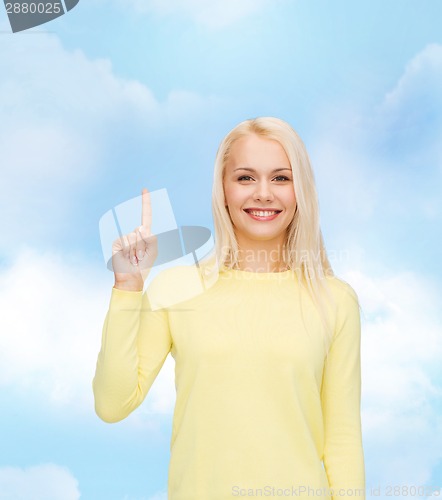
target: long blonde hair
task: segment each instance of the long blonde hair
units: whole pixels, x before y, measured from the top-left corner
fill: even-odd
[[[268,139],[277,141],[284,149],[292,168],[295,195],[297,204],[294,217],[287,228],[283,263],[289,268],[295,270],[299,282],[309,294],[320,313],[325,333],[324,342],[326,354],[332,337],[333,325],[329,322],[330,318],[326,312],[325,296],[333,303],[335,303],[324,278],[334,276],[324,245],[319,222],[319,206],[314,176],[309,157],[303,142],[295,131],[286,121],[273,117],[259,117],[241,122],[230,131],[222,141],[218,149],[215,161],[212,197],[212,209],[214,221],[216,258],[219,269],[223,265],[231,269],[238,265],[238,245],[230,215],[225,207],[224,184],[225,168],[233,143],[240,138],[252,134]]]

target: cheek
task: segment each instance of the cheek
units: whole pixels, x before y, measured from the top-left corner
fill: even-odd
[[[224,190],[225,196],[225,201],[231,206],[237,206],[237,205],[242,203],[241,200],[241,194],[240,190],[237,189],[236,186],[231,186],[227,185]]]
[[[296,205],[296,198],[293,187],[291,186],[289,190],[285,193],[284,201],[287,207],[289,207],[294,210]]]

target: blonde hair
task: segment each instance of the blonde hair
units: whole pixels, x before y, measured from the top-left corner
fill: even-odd
[[[292,169],[295,194],[297,204],[294,216],[287,229],[283,262],[290,269],[295,270],[299,282],[308,293],[319,311],[325,332],[324,339],[325,350],[327,354],[332,335],[333,327],[329,322],[324,300],[325,296],[336,306],[325,278],[334,276],[324,245],[319,223],[319,206],[314,176],[309,157],[303,142],[293,128],[283,120],[273,117],[259,117],[241,122],[228,133],[222,141],[218,149],[215,161],[212,197],[212,209],[214,221],[215,239],[214,249],[219,269],[223,265],[228,268],[235,268],[238,264],[237,258],[239,250],[230,216],[225,206],[224,183],[225,168],[232,146],[238,139],[253,134],[268,139],[277,141],[284,149]]]

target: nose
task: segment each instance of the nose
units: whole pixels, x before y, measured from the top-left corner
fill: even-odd
[[[272,192],[271,183],[270,183],[266,181],[261,181],[256,184],[256,187],[253,198],[254,200],[269,201],[273,200],[274,197]]]

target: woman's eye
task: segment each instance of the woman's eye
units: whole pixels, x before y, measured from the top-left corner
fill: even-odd
[[[285,176],[278,176],[274,179],[278,179],[284,181],[290,181],[290,178],[289,178]],[[247,180],[251,179],[251,177],[247,175],[245,175],[238,178],[238,181]]]

